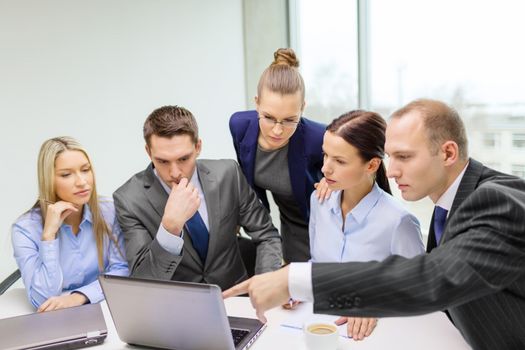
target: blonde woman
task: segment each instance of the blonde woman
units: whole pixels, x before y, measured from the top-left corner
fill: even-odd
[[[47,140],[42,144],[38,158],[38,174],[39,198],[33,207],[19,218],[12,226],[12,240],[14,251],[14,256],[19,267],[29,300],[40,312],[98,302],[104,298],[97,278],[100,273],[107,273],[117,275],[128,275],[128,266],[125,260],[121,231],[116,219],[113,203],[109,200],[100,200],[97,195],[94,172],[91,161],[86,151],[75,139],[68,137],[58,137]]]

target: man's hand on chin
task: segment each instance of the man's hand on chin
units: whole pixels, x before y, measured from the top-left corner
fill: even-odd
[[[253,307],[255,308],[258,319],[262,322],[267,322],[264,312],[270,309],[284,304],[289,301],[290,296],[288,288],[288,278],[289,266],[286,266],[276,271],[257,275],[223,292],[223,299],[248,293]]]

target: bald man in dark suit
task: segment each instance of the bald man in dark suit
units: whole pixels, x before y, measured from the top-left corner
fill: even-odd
[[[429,240],[430,253],[409,259],[394,255],[381,262],[326,264],[296,263],[278,271],[254,277],[225,292],[225,297],[248,291],[260,318],[264,318],[264,311],[281,304],[290,297],[300,300],[313,301],[315,312],[339,315],[376,317],[414,315],[445,309],[466,340],[475,349],[525,349],[525,210],[525,180],[497,172],[468,157],[467,139],[463,124],[456,111],[442,102],[431,100],[416,100],[394,113],[387,128],[385,148],[390,157],[388,175],[395,179],[404,199],[415,201],[427,196],[436,204]],[[359,336],[367,334],[367,329],[360,329]]]

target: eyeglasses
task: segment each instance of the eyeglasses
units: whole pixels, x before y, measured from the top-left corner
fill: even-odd
[[[283,128],[290,129],[294,128],[298,125],[299,121],[286,120],[280,121],[279,121],[272,117],[266,116],[259,116],[259,120],[264,124],[268,126],[273,128],[276,124],[280,124]]]

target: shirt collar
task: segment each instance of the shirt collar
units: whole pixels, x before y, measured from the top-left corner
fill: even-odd
[[[85,221],[92,223],[92,213],[88,204],[85,204],[83,210],[83,217],[81,223],[81,224]]]
[[[84,225],[86,222],[90,224],[93,224],[92,213],[88,204],[84,204],[83,209],[83,215],[79,226],[82,227],[84,227]],[[65,226],[71,226],[64,222],[62,225]]]
[[[195,186],[196,188],[200,190],[201,188],[199,180],[198,179],[197,168],[196,166],[189,182]],[[161,178],[158,174],[155,168],[153,168],[154,175],[157,177],[165,191],[169,194],[171,193],[171,189]]]
[[[449,187],[442,195],[435,204],[435,205],[440,207],[448,211],[451,209],[454,199],[456,195],[461,181],[468,166],[468,162],[459,175]]]
[[[383,193],[377,184],[375,182],[370,192],[364,197],[361,200],[350,212],[350,213],[359,224],[364,221],[369,213],[376,204]],[[328,204],[330,209],[333,213],[337,215],[341,215],[341,197],[342,191],[334,191],[328,200]]]

